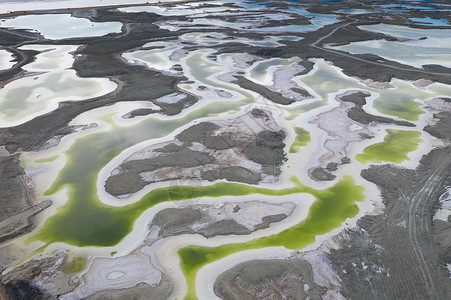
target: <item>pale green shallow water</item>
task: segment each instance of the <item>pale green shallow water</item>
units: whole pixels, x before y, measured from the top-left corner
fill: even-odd
[[[433,97],[451,94],[450,86],[434,84],[425,89],[420,89],[407,82],[399,80],[392,81],[392,85],[396,88],[382,89],[369,88],[355,80],[344,75],[336,68],[327,64],[323,61],[316,62],[317,70],[307,75],[297,78],[301,83],[318,94],[319,100],[306,104],[301,104],[293,108],[286,109],[291,113],[286,119],[291,120],[301,113],[328,104],[328,96],[332,93],[336,93],[341,90],[350,89],[365,90],[369,92],[380,94],[374,100],[372,107],[379,112],[388,115],[411,121],[417,121],[424,112],[421,108],[423,104],[422,101]]]
[[[65,187],[69,188],[69,200],[67,204],[58,210],[57,214],[49,218],[33,240],[42,240],[48,242],[62,241],[70,244],[82,246],[92,245],[103,246],[110,246],[116,244],[130,231],[134,221],[143,211],[160,202],[184,199],[188,196],[189,189],[181,188],[158,189],[153,191],[140,201],[134,204],[120,208],[110,207],[101,203],[97,197],[96,188],[96,182],[98,174],[103,167],[123,150],[142,141],[165,136],[182,126],[199,119],[225,112],[236,111],[241,107],[250,103],[254,100],[252,95],[233,85],[221,84],[210,77],[216,75],[222,68],[220,64],[204,60],[203,56],[209,51],[198,51],[189,57],[186,62],[190,72],[198,82],[208,85],[240,93],[244,98],[239,101],[226,101],[210,103],[180,119],[164,120],[150,118],[130,127],[113,126],[112,130],[87,136],[76,140],[72,147],[66,153],[68,161],[56,180],[45,195],[52,195]],[[328,94],[348,87],[363,88],[356,81],[343,76],[334,68],[319,61],[317,71],[308,76],[301,78],[302,82],[310,87],[324,99],[316,102],[324,106]],[[216,192],[226,186],[229,192],[225,191],[225,195],[232,193],[239,195],[245,195],[249,193],[248,186],[227,183],[210,186],[205,190],[206,195],[221,196]],[[296,152],[312,138],[303,128],[295,128],[297,136],[290,152]],[[381,93],[381,98],[386,97],[392,98],[397,89],[377,91]],[[54,156],[41,160],[43,163],[54,160]],[[179,195],[174,198],[167,198],[168,193]],[[399,84],[398,89],[407,89],[410,87]],[[335,78],[334,85],[330,84]]]
[[[270,77],[269,70],[271,67],[282,66],[286,66],[291,64],[290,60],[277,58],[276,59],[272,59],[256,63],[249,72],[249,75],[251,78],[261,82],[265,82],[267,77]]]
[[[163,47],[165,48],[160,48],[149,50],[141,50],[135,51],[131,53],[124,53],[123,56],[128,59],[138,60],[146,63],[149,68],[162,69],[169,69],[173,64],[168,58],[171,53],[179,47],[173,43],[161,42],[151,43],[144,45],[151,47]]]
[[[24,123],[38,116],[49,112],[58,107],[58,103],[64,101],[76,101],[83,100],[103,95],[113,91],[118,85],[106,78],[79,78],[74,70],[70,69],[74,60],[74,58],[71,53],[76,50],[78,46],[57,45],[35,45],[31,44],[20,47],[20,50],[31,50],[41,52],[36,57],[34,61],[22,67],[27,72],[34,73],[33,76],[26,76],[15,80],[5,85],[0,91],[0,127],[4,127],[13,126]]]
[[[32,118],[45,113],[52,109],[56,108],[58,102],[70,100],[82,100],[105,94],[112,91],[116,88],[116,84],[105,78],[79,78],[74,70],[61,70],[39,75],[33,78],[27,77],[14,81],[6,85],[0,92],[0,122],[11,123],[22,123]]]
[[[364,149],[363,154],[357,154],[356,159],[362,163],[366,163],[370,162],[375,163],[380,163],[384,162],[393,163],[400,163],[406,160],[409,160],[407,154],[417,149],[419,143],[423,141],[420,137],[421,133],[417,131],[412,131],[396,130],[386,129],[386,135],[383,142],[372,145]]]
[[[382,24],[375,25],[360,26],[358,27],[364,30],[374,31],[401,38],[415,39],[414,40],[398,42],[399,41],[389,41],[383,40],[356,42],[341,46],[333,48],[355,54],[371,53],[383,57],[387,59],[414,66],[419,68],[423,65],[428,64],[436,64],[443,65],[447,67],[451,67],[451,34],[450,30],[429,29],[420,29],[401,26]],[[423,37],[427,37],[427,40],[417,40]]]
[[[111,246],[116,244],[127,234],[131,231],[133,223],[144,211],[158,203],[166,201],[187,199],[191,194],[191,187],[176,187],[154,190],[137,203],[125,207],[117,208],[102,204],[97,196],[96,182],[99,172],[103,167],[123,150],[142,141],[167,135],[176,129],[192,121],[211,115],[215,115],[231,109],[235,109],[240,104],[223,102],[224,103],[213,103],[188,115],[184,118],[170,121],[151,119],[143,121],[137,125],[128,127],[117,127],[109,131],[90,135],[77,139],[71,148],[65,152],[68,161],[56,180],[51,187],[45,194],[52,195],[64,188],[69,188],[69,201],[51,217],[47,219],[43,226],[31,240],[41,240],[47,243],[60,241],[79,246]],[[210,187],[212,196],[217,187]]]
[[[290,148],[289,152],[291,153],[295,153],[299,152],[302,147],[307,145],[311,140],[311,136],[309,132],[306,130],[300,127],[295,127],[294,130],[296,134],[295,140]]]

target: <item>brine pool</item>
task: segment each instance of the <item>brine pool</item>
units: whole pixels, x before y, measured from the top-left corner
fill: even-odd
[[[405,26],[382,24],[372,25],[359,26],[360,29],[381,33],[403,39],[403,41],[394,41],[378,40],[359,42],[353,42],[347,45],[332,48],[344,51],[354,54],[363,54],[368,53],[377,55],[390,60],[420,68],[426,64],[438,64],[447,67],[451,67],[451,33],[449,30],[409,28]]]

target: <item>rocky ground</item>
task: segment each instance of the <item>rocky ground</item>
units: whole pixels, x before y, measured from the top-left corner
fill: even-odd
[[[223,179],[230,181],[254,184],[262,181],[269,182],[275,182],[280,172],[280,167],[285,160],[284,147],[285,131],[277,125],[270,112],[259,109],[255,109],[248,113],[232,119],[219,121],[203,122],[188,128],[176,135],[174,140],[151,146],[133,153],[111,172],[111,176],[105,181],[105,190],[112,195],[118,196],[137,192],[150,183],[168,180],[186,180],[191,179],[213,181]]]

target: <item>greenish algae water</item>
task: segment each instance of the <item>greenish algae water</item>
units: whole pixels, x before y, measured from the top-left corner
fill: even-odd
[[[33,116],[47,112],[49,108],[66,99],[80,100],[103,95],[114,90],[117,85],[111,83],[107,78],[79,78],[74,70],[58,70],[53,72],[37,75],[37,79],[31,79],[27,77],[22,78],[7,84],[4,88],[0,90],[0,120],[14,124],[17,122],[24,122]]]
[[[49,157],[35,160],[35,163],[41,163],[52,162],[56,160],[59,156],[60,155],[55,155],[50,157]]]
[[[300,105],[293,108],[283,108],[288,111],[289,111],[289,113],[287,117],[284,118],[287,120],[292,120],[299,116],[301,114],[312,110],[318,108],[327,104],[327,102],[323,101],[316,101]]]
[[[371,91],[379,93],[381,95],[374,100],[373,107],[378,111],[387,115],[394,116],[410,121],[417,121],[420,115],[425,112],[420,108],[422,104],[415,101],[415,99],[424,100],[432,96],[431,94],[423,90],[413,87],[409,82],[396,81],[394,84],[397,89],[390,89],[380,90],[368,89]]]
[[[285,118],[288,120],[293,120],[300,114],[320,107],[328,104],[328,95],[331,93],[335,93],[342,89],[351,88],[362,89],[362,86],[354,79],[344,76],[334,67],[327,64],[324,61],[320,60],[316,62],[317,69],[314,72],[304,76],[298,77],[296,79],[318,94],[320,99],[306,104],[302,104],[292,108],[285,108],[289,111],[289,115]]]
[[[407,154],[417,149],[419,143],[423,141],[420,137],[421,133],[417,131],[410,131],[386,129],[386,135],[383,142],[372,145],[364,149],[363,154],[359,154],[355,157],[359,162],[364,163],[372,162],[375,163],[389,162],[396,163],[400,163],[406,160],[409,160]]]
[[[295,127],[294,130],[296,134],[295,140],[290,148],[289,152],[291,153],[295,153],[299,152],[300,148],[307,145],[311,140],[310,132],[300,127]]]
[[[350,88],[360,89],[365,88],[356,80],[351,78],[344,75],[335,67],[327,64],[322,60],[316,61],[317,70],[314,72],[305,76],[299,77],[297,79],[315,92],[322,98],[322,100],[327,102],[329,94],[338,92],[339,90],[346,89],[352,89]]]
[[[428,86],[427,89],[435,93],[435,96],[440,96],[449,97],[451,94],[451,85],[450,85],[435,83],[435,84]]]
[[[267,61],[257,62],[255,65],[249,72],[249,76],[259,81],[264,81],[267,75],[269,68],[273,66],[287,66],[293,63],[286,59],[276,58],[275,59],[265,60]]]
[[[160,48],[148,50],[139,50],[129,53],[123,54],[123,56],[127,58],[131,58],[135,60],[139,60],[147,64],[151,68],[170,68],[172,65],[171,61],[168,58],[172,52],[176,50],[178,47],[176,44],[164,42],[156,42],[148,44],[144,45],[148,47],[156,47],[164,47]]]
[[[432,97],[444,95],[449,95],[451,89],[445,85],[432,85],[425,90],[414,87],[412,84],[399,80],[392,82],[395,88],[385,89],[381,89],[369,88],[361,84],[356,80],[345,76],[334,67],[327,64],[323,61],[316,61],[317,70],[311,74],[296,78],[302,83],[307,86],[319,95],[320,100],[286,109],[289,111],[289,116],[285,119],[292,120],[302,113],[328,104],[328,95],[346,89],[364,90],[374,93],[380,94],[373,102],[373,106],[378,112],[391,116],[395,116],[410,121],[417,121],[420,115],[425,113],[421,108],[423,104],[420,102]]]
[[[59,241],[74,245],[81,246],[95,245],[100,246],[109,246],[117,244],[132,228],[134,220],[143,212],[154,205],[166,201],[187,199],[189,190],[177,187],[172,187],[171,200],[167,196],[169,189],[155,190],[136,204],[124,207],[115,208],[101,203],[97,196],[96,181],[100,171],[103,167],[123,150],[142,141],[167,135],[178,128],[194,120],[224,112],[240,106],[241,102],[236,101],[211,103],[203,108],[195,111],[180,119],[170,120],[147,119],[137,125],[128,127],[120,127],[113,125],[113,130],[90,135],[77,139],[70,149],[65,152],[67,156],[67,162],[50,188],[45,192],[45,196],[51,196],[64,188],[68,188],[69,200],[64,206],[59,208],[56,214],[49,218],[35,236],[31,237],[29,241],[40,240],[50,243]],[[177,197],[180,193],[187,196]]]
[[[73,274],[78,273],[84,270],[87,264],[87,259],[84,257],[74,257],[70,258],[63,264],[62,269],[65,273],[69,274]]]
[[[233,90],[243,95],[244,100],[214,102],[192,112],[180,119],[164,120],[149,118],[133,126],[118,127],[111,119],[112,115],[102,118],[113,126],[109,131],[90,135],[77,139],[71,147],[65,153],[67,157],[67,162],[50,188],[45,192],[45,196],[50,196],[65,188],[68,189],[69,198],[68,202],[57,210],[56,214],[48,218],[41,229],[27,241],[41,240],[49,244],[55,242],[63,242],[78,246],[111,246],[116,244],[127,234],[131,231],[135,220],[147,209],[159,203],[167,201],[189,199],[192,191],[192,187],[175,187],[154,190],[137,203],[124,207],[112,207],[101,203],[97,196],[96,181],[101,169],[124,149],[146,140],[165,136],[184,125],[196,120],[217,115],[226,112],[239,110],[242,106],[250,103],[254,100],[252,95],[241,89],[219,84],[207,77],[218,71],[202,58],[203,51],[198,51],[187,63],[196,79],[204,83]],[[239,186],[223,188],[219,185],[210,189],[220,189],[218,196],[226,193],[229,188],[240,190]],[[199,61],[204,61],[205,65],[199,68]],[[244,195],[248,193],[242,191],[239,195]]]
[[[246,250],[268,247],[283,246],[289,249],[297,250],[301,249],[315,241],[315,236],[327,233],[337,227],[348,218],[354,217],[358,213],[358,208],[355,203],[364,199],[364,188],[361,186],[356,186],[353,178],[349,176],[345,176],[334,186],[325,190],[316,190],[305,186],[298,182],[295,189],[298,193],[302,192],[311,194],[317,199],[311,207],[307,218],[298,224],[277,234],[256,239],[245,243],[229,244],[216,247],[188,246],[178,251],[181,261],[181,267],[187,281],[188,291],[185,300],[197,299],[195,292],[195,280],[198,270],[204,266],[234,253]]]

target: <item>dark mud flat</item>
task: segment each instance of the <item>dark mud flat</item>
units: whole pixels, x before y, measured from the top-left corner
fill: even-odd
[[[361,173],[364,178],[377,184],[381,191],[386,208],[382,214],[374,216],[366,216],[357,222],[358,227],[341,233],[336,239],[341,246],[339,250],[332,250],[330,258],[343,282],[342,295],[352,299],[446,299],[451,292],[450,278],[445,263],[450,263],[450,252],[451,246],[449,238],[442,238],[451,234],[449,222],[433,220],[434,211],[439,207],[438,198],[450,184],[451,168],[451,147],[434,150],[421,160],[421,165],[415,170],[403,169],[387,165],[373,167]]]
[[[66,254],[62,252],[58,252],[52,256],[27,262],[4,275],[0,275],[0,295],[6,299],[20,300],[31,299],[56,299],[63,294],[71,291],[77,286],[78,282],[72,278],[62,270],[67,258]],[[36,280],[46,284],[47,289],[43,288],[36,284]]]
[[[279,222],[288,217],[286,214],[269,215],[262,218],[261,223],[257,224],[253,231],[247,228],[232,219],[225,219],[214,222],[208,222],[199,209],[187,208],[170,208],[162,210],[156,214],[150,226],[156,226],[160,228],[159,235],[164,238],[177,235],[186,234],[199,234],[207,238],[209,238],[220,235],[242,235],[249,234],[256,230],[264,229],[269,227],[271,223]],[[188,227],[196,222],[204,222],[211,223],[207,226],[198,230]],[[239,205],[235,209],[240,210]]]
[[[85,299],[89,300],[120,300],[124,299],[145,300],[150,299],[163,300],[169,298],[173,290],[172,281],[166,280],[161,282],[157,287],[151,287],[145,283],[139,283],[131,288],[125,289],[113,290],[109,290],[98,292]]]
[[[446,299],[451,292],[449,272],[445,264],[451,263],[451,220],[448,216],[448,222],[432,218],[441,205],[439,200],[451,183],[451,147],[449,147],[433,150],[422,158],[419,166],[415,170],[403,169],[391,165],[375,166],[361,172],[362,177],[378,185],[381,191],[385,208],[380,215],[366,216],[359,220],[356,228],[344,231],[333,239],[341,246],[339,250],[331,250],[330,258],[343,283],[341,292],[344,296],[353,299],[365,298],[370,299]],[[450,141],[449,113],[442,113],[436,116],[440,121],[434,125],[427,126],[425,130],[441,139]]]
[[[438,120],[438,122],[434,125],[429,125],[424,128],[424,130],[432,135],[437,137],[441,139],[450,141],[451,139],[451,112],[439,112],[441,113],[434,114],[434,118]]]
[[[234,76],[238,80],[234,81],[241,87],[248,90],[254,91],[273,102],[284,105],[288,105],[294,103],[296,100],[285,97],[279,93],[270,90],[264,87],[249,80],[242,76]],[[298,89],[296,92],[306,97],[310,96],[308,92],[302,89]]]
[[[51,205],[51,201],[45,201],[38,203],[33,203],[31,193],[31,189],[26,183],[25,176],[25,172],[20,163],[19,155],[12,155],[8,156],[0,157],[0,205],[1,209],[0,218],[0,243],[18,236],[24,233],[29,232],[34,228],[34,216],[44,209]]]
[[[275,259],[271,260],[254,260],[239,264],[218,276],[215,282],[214,287],[215,294],[223,299],[261,299],[265,298],[272,299],[322,299],[322,296],[325,292],[326,288],[319,285],[314,281],[313,276],[312,267],[308,261],[300,259],[280,260]]]
[[[258,109],[254,109],[243,117],[227,119],[222,122],[204,122],[191,126],[175,136],[174,140],[158,145],[152,151],[151,157],[140,159],[128,159],[117,167],[113,175],[109,176],[105,183],[105,190],[113,196],[130,194],[138,191],[150,183],[178,179],[188,179],[213,181],[223,179],[227,181],[254,184],[261,182],[264,176],[270,176],[276,178],[281,174],[280,167],[286,159],[284,151],[286,134],[284,130],[276,125],[271,113]],[[249,169],[241,164],[246,163],[250,164],[255,163],[259,165],[258,170]],[[203,150],[196,150],[199,146],[195,144],[202,144]],[[251,120],[254,125],[248,125]],[[144,178],[141,174],[147,174]]]

